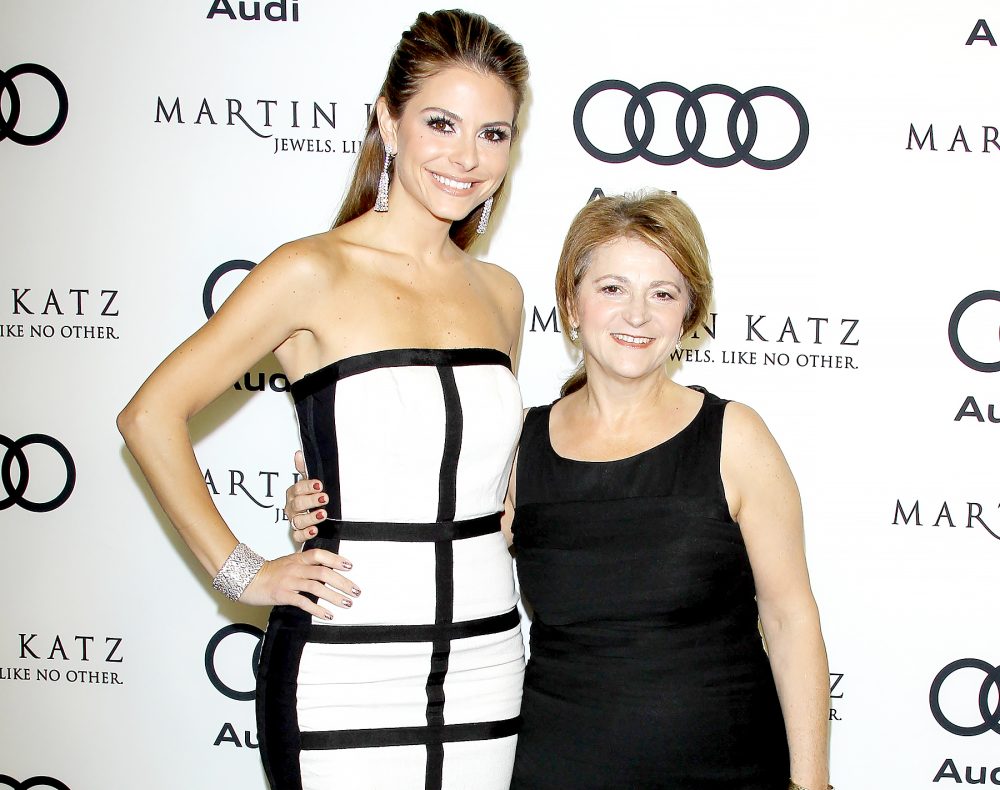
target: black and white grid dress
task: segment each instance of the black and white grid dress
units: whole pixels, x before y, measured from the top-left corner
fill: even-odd
[[[330,498],[327,519],[304,548],[324,548],[349,558],[354,566],[348,575],[363,592],[351,609],[332,608],[334,621],[323,621],[293,607],[275,607],[268,624],[258,672],[257,713],[262,759],[272,790],[468,788],[506,790],[510,781],[521,697],[523,654],[510,557],[498,523],[520,425],[521,401],[508,356],[494,349],[400,349],[361,354],[326,366],[292,385],[309,476],[321,480]]]

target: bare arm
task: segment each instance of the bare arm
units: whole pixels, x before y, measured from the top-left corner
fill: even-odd
[[[295,316],[303,312],[316,266],[293,243],[275,252],[249,275],[211,320],[183,343],[156,368],[118,417],[118,427],[163,509],[206,571],[214,576],[238,542],[220,515],[204,484],[188,432],[187,421],[229,387],[250,366],[301,328]],[[324,586],[329,583],[348,593],[354,586],[329,568],[345,568],[342,559],[327,551],[289,556],[265,565],[240,599],[259,604],[291,603],[322,617],[326,611],[297,593],[310,592],[343,607],[345,596]]]
[[[759,613],[786,727],[791,763],[791,778],[810,790],[825,790],[829,781],[828,746],[829,669],[816,603],[811,590],[805,558],[801,506],[798,490],[785,458],[763,421],[753,410],[739,403],[730,403],[726,410],[723,439],[722,472],[730,507],[744,537],[755,580]]]

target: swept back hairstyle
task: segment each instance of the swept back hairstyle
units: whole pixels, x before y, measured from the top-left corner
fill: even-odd
[[[516,135],[516,117],[525,97],[528,75],[528,64],[521,46],[483,16],[460,10],[441,10],[431,13],[421,12],[409,30],[405,31],[391,59],[379,97],[385,99],[390,116],[398,120],[407,103],[421,88],[423,81],[449,67],[458,66],[499,78],[508,88],[514,101]],[[351,181],[333,227],[338,227],[370,210],[374,205],[385,152],[373,104],[364,138]],[[452,223],[450,236],[461,249],[468,250],[475,239],[479,213],[474,209],[467,218]],[[494,194],[494,210],[502,197],[505,178]]]
[[[561,253],[555,279],[557,306],[562,327],[570,326],[570,312],[576,312],[579,287],[588,270],[594,251],[603,245],[624,238],[634,238],[666,254],[684,278],[689,300],[682,327],[682,334],[686,334],[705,320],[712,297],[713,284],[707,247],[699,221],[686,203],[671,193],[660,191],[597,198],[580,210],[570,225]],[[586,370],[583,361],[561,388],[561,394],[566,395],[582,387],[586,382]]]

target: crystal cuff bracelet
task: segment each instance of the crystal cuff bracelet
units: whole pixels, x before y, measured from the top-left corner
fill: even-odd
[[[233,601],[237,601],[255,577],[265,562],[264,558],[252,550],[245,544],[240,542],[231,553],[213,580],[212,585],[215,589]]]

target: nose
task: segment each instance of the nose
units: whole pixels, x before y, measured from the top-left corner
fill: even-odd
[[[634,294],[626,305],[624,316],[627,322],[634,327],[640,327],[648,321],[650,316],[648,303],[644,295],[640,294]]]
[[[451,162],[465,171],[469,171],[475,168],[479,163],[479,153],[475,135],[457,134],[454,144],[449,157]]]

